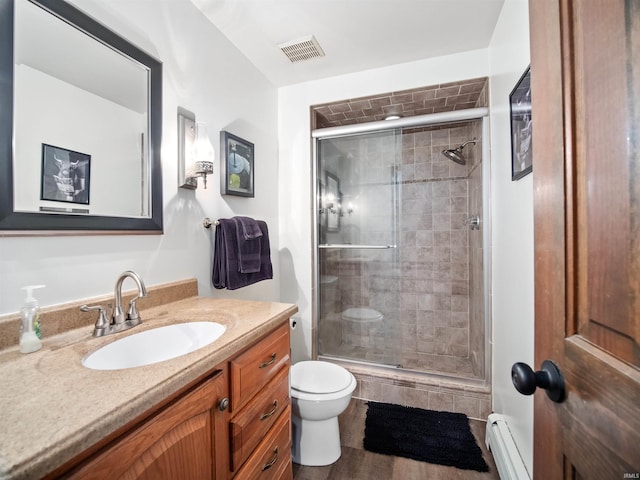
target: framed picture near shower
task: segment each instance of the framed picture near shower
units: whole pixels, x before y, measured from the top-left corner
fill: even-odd
[[[90,173],[91,155],[43,143],[42,150],[41,191],[40,200],[64,202],[88,205],[89,201]]]
[[[221,193],[224,195],[232,195],[246,197],[254,197],[254,144],[230,133],[226,131],[221,131],[220,136],[221,146],[220,150],[221,154]]]
[[[510,104],[511,132],[512,166],[512,181],[517,180],[532,172],[532,114],[531,93],[530,66],[526,70],[520,78],[509,96]]]

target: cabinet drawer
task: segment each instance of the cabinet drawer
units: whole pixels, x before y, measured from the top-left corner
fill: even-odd
[[[290,403],[289,390],[288,368],[282,368],[270,383],[231,420],[231,450],[232,470],[237,470],[247,458]]]
[[[230,362],[231,370],[231,409],[234,413],[238,410],[270,381],[280,369],[289,363],[290,344],[289,339],[289,325],[286,323],[271,334],[244,353],[238,356]]]
[[[271,430],[260,445],[253,453],[239,471],[235,478],[246,480],[274,480],[284,478],[291,478],[291,436],[290,407],[288,407],[278,419]]]

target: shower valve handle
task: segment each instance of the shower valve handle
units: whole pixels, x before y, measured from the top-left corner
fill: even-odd
[[[541,370],[534,372],[530,366],[521,362],[516,363],[512,366],[511,373],[512,382],[517,391],[524,395],[532,395],[538,387],[545,390],[548,397],[553,401],[557,403],[563,402],[566,396],[565,382],[559,369],[555,363],[549,360],[545,360],[542,364]]]

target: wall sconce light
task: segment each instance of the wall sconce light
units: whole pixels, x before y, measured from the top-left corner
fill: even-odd
[[[349,202],[346,210],[348,215],[351,215],[354,211],[355,208],[351,202]]]
[[[337,204],[335,197],[331,192],[322,198],[321,205],[320,213],[327,211],[333,214],[336,214],[341,205]]]
[[[178,182],[180,188],[191,189],[197,189],[198,185],[198,178],[202,178],[204,187],[206,190],[207,182],[207,175],[212,174],[215,154],[213,147],[208,137],[206,125],[202,123],[196,123],[194,114],[180,107],[178,109]]]

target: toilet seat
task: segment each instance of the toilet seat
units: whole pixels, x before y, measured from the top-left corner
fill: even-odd
[[[342,391],[350,386],[353,380],[353,376],[345,369],[337,365],[328,362],[320,361],[302,361],[293,365],[290,370],[290,375],[291,388],[300,392],[314,394],[329,394]]]
[[[360,307],[353,307],[345,310],[342,314],[342,319],[349,320],[355,322],[375,322],[379,321],[383,319],[383,315],[376,310],[370,308]]]

